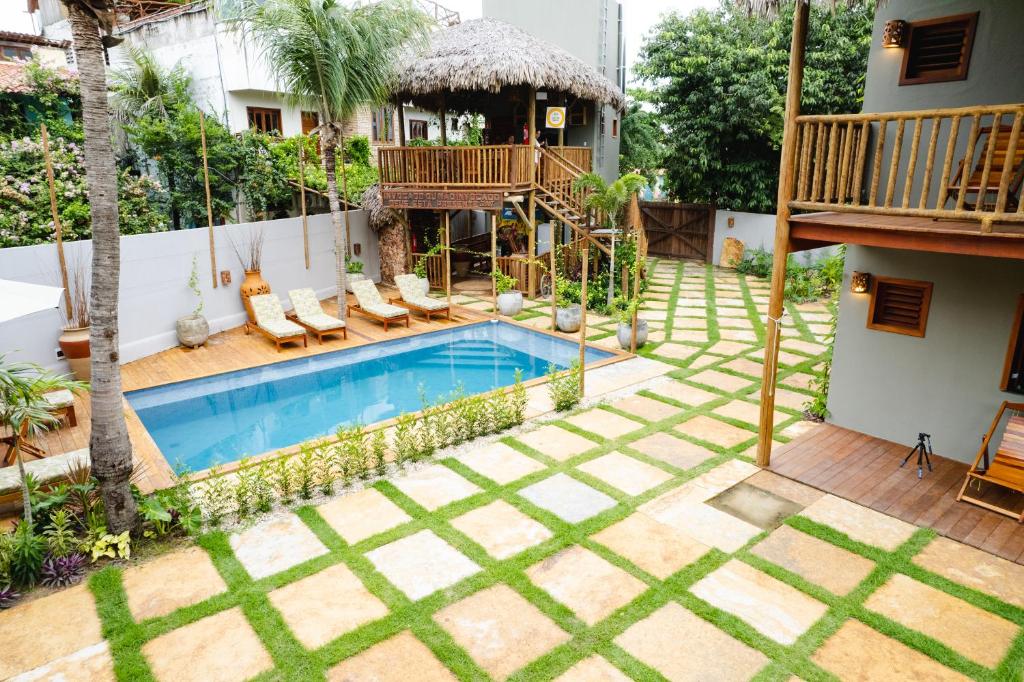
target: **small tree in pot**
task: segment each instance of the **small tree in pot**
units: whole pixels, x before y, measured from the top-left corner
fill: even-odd
[[[497,301],[498,310],[501,315],[511,317],[519,314],[523,308],[523,296],[521,291],[515,289],[518,282],[516,278],[506,275],[499,270],[494,270],[491,275],[495,282],[496,288],[498,294]]]
[[[616,300],[618,304],[615,308],[615,315],[618,321],[617,338],[621,347],[625,350],[630,350],[633,332],[632,327],[634,318],[642,303],[642,298],[638,297],[631,300],[620,298]],[[648,335],[648,324],[647,320],[637,318],[636,343],[637,349],[646,343]]]
[[[209,325],[206,319],[202,314],[204,307],[204,303],[198,280],[197,258],[194,254],[190,276],[187,286],[197,298],[197,305],[190,315],[179,318],[176,323],[176,331],[179,342],[185,347],[196,348],[205,344],[209,336]]]
[[[350,293],[352,293],[352,282],[366,279],[366,275],[363,273],[364,265],[361,261],[353,260],[349,260],[346,265],[347,273],[346,290]]]

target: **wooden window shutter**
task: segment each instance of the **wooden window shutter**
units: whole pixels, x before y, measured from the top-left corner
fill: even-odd
[[[1002,382],[1000,386],[1001,390],[1020,394],[1024,394],[1024,295],[1020,295],[1011,331],[1011,336],[1004,365]]]
[[[976,13],[944,17],[910,24],[903,60],[899,84],[906,85],[962,80],[966,80],[978,17]]]
[[[920,337],[924,338],[933,286],[931,282],[875,277],[873,286],[867,328]]]

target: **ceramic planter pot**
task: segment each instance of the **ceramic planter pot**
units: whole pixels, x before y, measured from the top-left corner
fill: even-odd
[[[619,323],[617,330],[617,338],[621,348],[628,351],[631,346],[631,325],[627,323]],[[647,320],[639,319],[637,322],[637,333],[636,337],[637,349],[646,343],[648,335],[648,324]]]
[[[196,348],[205,344],[209,336],[209,326],[207,320],[201,315],[190,315],[180,318],[176,322],[176,331],[179,342],[183,346],[191,348]]]
[[[59,338],[59,345],[70,367],[71,372],[75,379],[81,381],[89,381],[91,376],[91,357],[89,337],[89,326],[83,327],[65,328]]]
[[[497,304],[499,313],[504,316],[511,317],[519,314],[523,308],[523,296],[521,291],[509,291],[497,295]]]
[[[362,273],[347,273],[346,282],[346,291],[353,294],[351,284],[356,281],[366,280],[366,275]]]
[[[245,278],[240,287],[240,296],[250,322],[256,322],[249,299],[253,296],[267,294],[271,293],[271,289],[268,283],[263,279],[259,270],[245,270]]]
[[[581,307],[578,303],[567,307],[560,307],[556,309],[556,325],[559,330],[566,333],[577,332],[580,328],[582,320]]]

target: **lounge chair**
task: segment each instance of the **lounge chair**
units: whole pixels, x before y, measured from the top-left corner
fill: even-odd
[[[304,347],[308,345],[305,330],[297,324],[287,320],[279,299],[275,294],[265,294],[250,297],[250,301],[256,322],[245,322],[245,329],[247,335],[252,329],[260,332],[274,342],[279,353],[282,343],[293,341],[302,341]]]
[[[349,312],[358,312],[383,323],[385,332],[390,324],[404,319],[407,328],[410,324],[410,314],[408,309],[384,302],[373,282],[368,279],[351,282],[352,289],[358,303],[347,305]]]
[[[345,322],[338,318],[325,313],[313,289],[309,288],[295,289],[287,293],[295,310],[287,315],[288,319],[305,328],[308,332],[317,337],[318,343],[323,344],[323,336],[341,333],[347,340],[347,331]]]
[[[449,306],[447,302],[432,298],[422,293],[420,286],[420,280],[415,274],[405,274],[394,277],[401,296],[397,298],[389,298],[389,303],[397,303],[414,311],[422,312],[429,323],[432,315],[439,315],[444,312],[446,319],[451,319]]]
[[[982,481],[1020,493],[1024,492],[1024,403],[1012,403],[1003,401],[975,459],[967,473],[966,478],[957,497],[957,501],[964,501],[1013,518],[1020,522],[1024,522],[1024,512],[1019,512],[1000,504],[1004,499],[997,497],[990,502],[970,494],[970,484],[975,481],[979,488]],[[1006,411],[1010,412],[1002,437],[994,456],[990,459],[990,446],[995,433]]]

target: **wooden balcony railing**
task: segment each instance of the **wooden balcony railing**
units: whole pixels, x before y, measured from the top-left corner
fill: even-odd
[[[497,269],[507,276],[515,278],[517,282],[516,287],[525,292],[527,286],[529,273],[531,268],[535,271],[533,281],[537,281],[538,277],[538,263],[530,263],[528,257],[524,255],[516,255],[512,256],[500,256],[496,258]]]
[[[425,258],[427,278],[431,288],[439,288],[443,289],[445,286],[445,259],[443,254],[412,253],[412,260],[414,264]]]
[[[794,193],[789,204],[792,209],[854,212],[939,219],[980,220],[983,233],[991,230],[992,222],[1024,222],[1024,202],[1020,201],[1021,177],[1024,172],[1024,142],[1021,138],[1024,104],[872,114],[798,116],[797,121]]]

